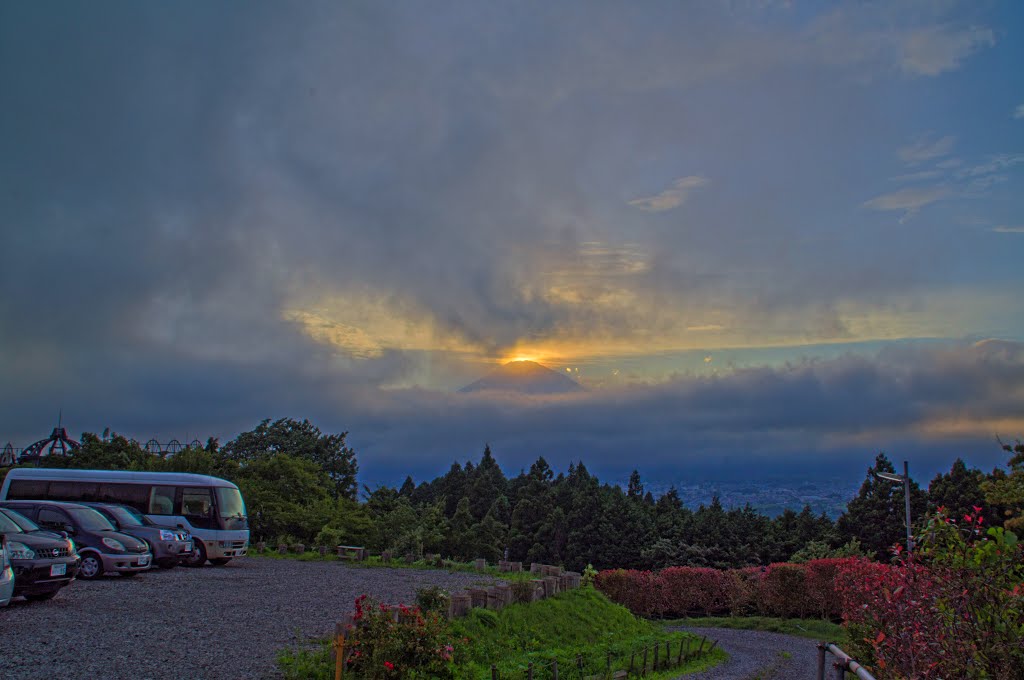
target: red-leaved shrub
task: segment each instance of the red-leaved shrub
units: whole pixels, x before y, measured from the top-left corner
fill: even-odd
[[[648,571],[617,569],[600,571],[595,578],[595,586],[611,600],[626,607],[637,616],[651,617],[662,613],[657,601],[658,597],[656,575]]]
[[[739,569],[729,569],[727,575],[730,580],[730,587],[728,597],[729,614],[733,616],[753,616],[759,613],[759,600],[761,584],[764,574],[760,567],[750,567]]]
[[[843,564],[858,561],[853,558],[811,560],[805,564],[775,563],[766,568],[756,567],[727,570],[691,567],[671,567],[658,572],[631,570],[610,570],[599,572],[594,584],[613,601],[626,606],[636,615],[674,617],[718,615],[730,614],[740,616],[761,614],[769,616],[792,617],[818,616],[838,620],[842,610],[835,588],[835,575]]]
[[[658,573],[657,578],[659,594],[660,614],[664,616],[677,617],[724,614],[728,612],[730,603],[730,592],[734,585],[732,580],[725,571],[709,568],[683,567],[669,567]]]
[[[769,566],[761,583],[760,601],[762,612],[767,615],[787,618],[804,617],[810,608],[807,594],[804,564],[774,563]]]

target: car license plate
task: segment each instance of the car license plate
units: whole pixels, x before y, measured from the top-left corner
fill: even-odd
[[[66,564],[52,564],[50,570],[50,576],[61,576],[66,575]]]
[[[184,552],[188,553],[192,552],[193,548],[193,543],[190,541],[185,543]]]
[[[148,555],[144,555],[139,557],[139,566],[144,566],[148,565],[150,557]]]

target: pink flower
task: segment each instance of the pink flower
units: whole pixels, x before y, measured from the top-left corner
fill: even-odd
[[[390,671],[395,669],[394,668],[394,664],[388,661],[385,661],[384,664],[385,668]]]

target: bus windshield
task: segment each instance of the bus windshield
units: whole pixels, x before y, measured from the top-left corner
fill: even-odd
[[[238,489],[225,487],[216,487],[215,489],[218,509],[220,517],[226,519],[233,518],[246,519],[246,510],[244,502]]]

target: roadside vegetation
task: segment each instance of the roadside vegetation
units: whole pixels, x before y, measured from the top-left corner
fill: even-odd
[[[414,637],[396,632],[400,624],[390,625],[388,637],[376,635],[382,627],[378,620],[363,624],[371,635],[353,639],[362,656],[374,661],[361,667],[355,677],[368,678],[444,677],[477,680],[491,677],[492,664],[505,680],[525,678],[532,663],[536,679],[550,678],[555,661],[561,678],[575,678],[605,672],[610,660],[613,670],[639,669],[645,647],[648,651],[648,668],[653,662],[653,646],[663,650],[667,641],[675,658],[681,643],[695,654],[701,639],[689,634],[667,631],[659,625],[636,617],[592,588],[580,588],[531,604],[513,604],[500,611],[474,609],[468,617],[439,623],[427,609],[418,624],[413,616],[409,625],[419,630]],[[279,666],[286,678],[332,678],[334,668],[327,641],[312,650],[290,649],[281,652]],[[728,656],[718,648],[708,654],[710,643],[704,645],[704,654],[674,668],[648,672],[647,677],[656,679],[673,678],[718,664]],[[357,616],[368,617],[366,601],[359,605]]]

